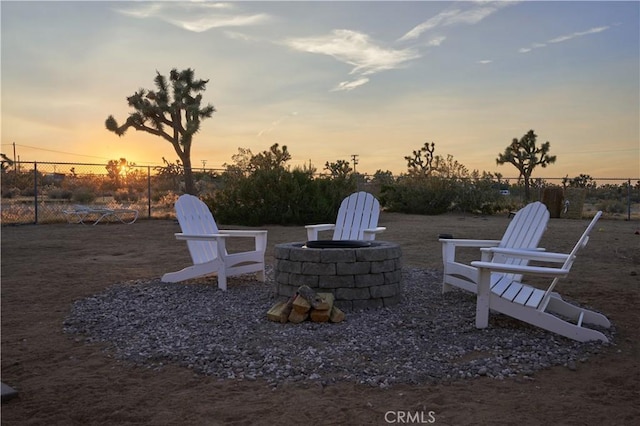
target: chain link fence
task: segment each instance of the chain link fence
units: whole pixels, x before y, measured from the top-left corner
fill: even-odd
[[[42,223],[54,223],[67,221],[66,211],[72,210],[75,205],[84,205],[96,208],[121,209],[134,209],[139,211],[139,218],[170,216],[175,195],[180,190],[175,181],[167,181],[154,172],[153,167],[123,166],[116,163],[103,164],[22,162],[14,168],[2,172],[2,190],[1,219],[3,224]]]
[[[1,224],[54,223],[66,222],[68,218],[64,212],[73,209],[74,205],[86,205],[95,208],[122,209],[136,209],[139,213],[139,218],[173,218],[173,205],[183,190],[180,175],[173,173],[164,173],[161,166],[133,166],[112,161],[107,164],[37,162],[22,162],[1,171]],[[563,217],[580,217],[602,209],[607,215],[627,219],[640,219],[640,182],[636,179],[594,179],[599,184],[584,188],[564,188]],[[220,186],[218,170],[203,169],[194,172],[197,190],[202,194],[211,194]],[[546,178],[534,180],[531,192],[532,200],[544,200],[544,191],[551,186],[560,187],[567,186],[564,178]],[[518,184],[496,185],[496,191],[517,201],[524,200],[524,189]],[[375,193],[378,186],[371,176],[362,176],[364,189]]]

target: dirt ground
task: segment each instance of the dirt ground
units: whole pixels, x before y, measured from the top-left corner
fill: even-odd
[[[172,220],[140,220],[133,225],[111,224],[92,226],[62,224],[3,227],[1,261],[1,349],[2,381],[19,391],[19,396],[1,404],[2,425],[217,425],[292,424],[345,425],[427,423],[446,425],[551,424],[574,425],[636,425],[640,418],[640,244],[639,221],[601,219],[586,249],[581,252],[569,277],[556,287],[560,293],[602,312],[610,318],[617,332],[612,345],[603,345],[600,353],[572,369],[557,366],[530,376],[499,380],[487,378],[419,385],[403,385],[382,389],[346,383],[324,387],[301,383],[272,389],[261,381],[228,381],[198,375],[189,369],[171,366],[155,371],[116,360],[106,346],[86,343],[63,332],[63,322],[73,303],[121,281],[153,278],[188,265],[190,261],[185,243],[173,239],[180,226]],[[469,215],[419,216],[383,213],[379,224],[388,228],[380,239],[401,243],[404,265],[442,270],[438,233],[450,233],[459,238],[500,238],[507,225],[507,216],[480,217]],[[552,251],[569,251],[588,223],[584,220],[552,219],[541,245]],[[306,240],[303,227],[269,227],[268,263],[273,264],[273,248],[277,243]],[[233,291],[232,279],[228,291]]]

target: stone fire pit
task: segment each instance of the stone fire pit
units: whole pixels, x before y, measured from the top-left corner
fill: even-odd
[[[337,248],[308,248],[305,242],[294,242],[275,245],[276,266],[275,271],[275,286],[277,294],[287,298],[292,296],[300,286],[305,285],[320,293],[332,293],[335,297],[335,305],[346,311],[384,307],[398,303],[401,296],[402,263],[400,246],[395,243],[380,241],[354,242],[354,247],[349,247],[348,242],[307,242],[311,245],[342,245]]]

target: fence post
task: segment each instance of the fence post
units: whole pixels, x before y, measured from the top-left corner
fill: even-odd
[[[37,175],[38,177],[37,170],[37,161],[34,161],[34,224],[38,224],[38,182]]]
[[[149,166],[147,166],[148,180],[148,217],[150,220],[151,216],[151,177],[150,173],[151,167]]]
[[[631,179],[628,179],[628,192],[627,196],[628,212],[628,221],[631,221]]]

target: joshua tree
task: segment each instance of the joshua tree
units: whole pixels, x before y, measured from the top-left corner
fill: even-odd
[[[422,177],[431,175],[434,169],[433,165],[435,146],[434,142],[431,143],[425,142],[423,146],[418,150],[414,150],[410,156],[406,156],[403,158],[407,161],[408,173],[411,176],[418,176]]]
[[[556,156],[549,156],[548,153],[550,149],[550,142],[543,143],[540,147],[536,147],[536,142],[537,136],[532,129],[519,140],[514,138],[511,144],[505,148],[504,153],[500,154],[496,160],[498,165],[509,163],[513,164],[518,170],[520,174],[518,177],[524,179],[525,195],[526,202],[530,199],[530,181],[531,175],[535,167],[539,165],[544,168],[549,164],[553,164],[556,160]]]
[[[250,163],[252,168],[256,170],[271,170],[284,169],[287,162],[291,159],[291,155],[284,144],[281,149],[278,144],[276,143],[270,147],[268,151],[264,151],[251,157]]]
[[[332,178],[339,178],[346,179],[353,170],[350,166],[349,161],[340,159],[335,162],[326,162],[325,165],[324,170],[327,170],[330,174]]]
[[[184,167],[185,191],[190,194],[195,194],[195,187],[192,173],[191,160],[191,150],[193,135],[199,131],[201,120],[212,116],[215,111],[214,107],[209,104],[201,109],[202,94],[209,80],[194,80],[194,70],[190,69],[179,71],[172,69],[169,76],[169,84],[166,78],[158,72],[154,80],[157,91],[141,89],[127,98],[129,106],[135,109],[129,116],[124,124],[120,126],[111,114],[105,122],[106,128],[120,136],[124,135],[129,127],[161,137],[170,142]]]
[[[1,170],[2,172],[6,172],[9,168],[10,167],[15,163],[4,154],[0,154],[0,162]]]

